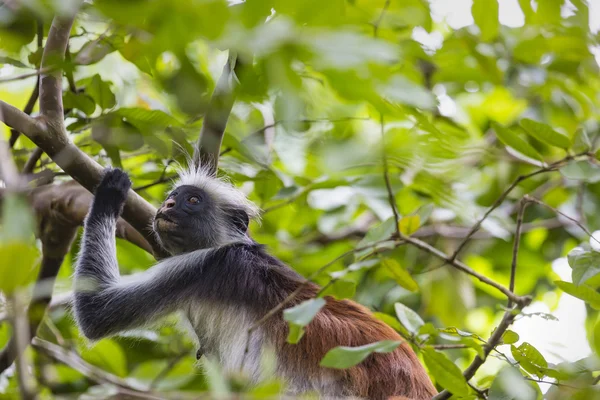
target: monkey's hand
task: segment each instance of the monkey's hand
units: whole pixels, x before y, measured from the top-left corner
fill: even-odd
[[[91,214],[99,216],[110,216],[118,218],[122,211],[128,192],[131,187],[131,182],[127,174],[123,171],[119,169],[115,169],[107,168],[103,177],[99,185],[96,189]]]

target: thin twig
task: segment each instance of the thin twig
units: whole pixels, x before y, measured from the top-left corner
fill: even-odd
[[[514,293],[515,281],[516,272],[521,233],[522,226],[525,209],[529,203],[525,196],[520,202],[519,210],[518,211],[517,222],[514,241],[513,246],[512,261],[511,266],[511,273],[510,277],[509,290]],[[512,307],[513,304],[513,300],[509,298],[508,303],[508,308]]]
[[[465,349],[470,347],[464,344],[438,344],[436,345],[426,346],[428,347],[432,347],[437,350],[446,350],[461,349]]]
[[[382,146],[382,159],[384,171],[384,179],[387,191],[389,204],[393,214],[395,222],[395,228],[398,239],[402,236],[400,229],[400,219],[399,214],[396,207],[395,198],[390,181],[388,167],[386,150],[385,149],[385,138],[384,119],[383,114],[380,113],[380,123]]]
[[[593,240],[599,244],[600,244],[600,240],[593,235],[588,228],[587,228],[580,222],[575,218],[571,217],[557,209],[547,204],[540,200],[530,196],[526,195],[525,197],[529,203],[530,202],[540,205],[549,209],[555,213],[567,219],[572,222],[576,225],[583,231]]]
[[[33,173],[34,170],[37,163],[42,156],[43,155],[43,151],[40,147],[36,147],[26,162],[23,168],[23,173],[25,174],[29,174]]]
[[[451,260],[455,259],[468,242],[474,233],[478,231],[482,224],[493,211],[498,208],[515,187],[523,181],[540,174],[556,170],[568,162],[578,157],[585,156],[591,156],[588,152],[585,152],[574,155],[570,155],[547,166],[527,174],[519,176],[513,182],[496,200],[488,209],[482,217],[475,223],[461,243],[458,246],[450,258]]]
[[[57,68],[55,67],[52,68],[50,67],[46,68],[42,68],[31,73],[26,73],[24,74],[11,77],[4,78],[0,78],[0,84],[14,81],[26,79],[31,77],[43,75],[43,74],[52,72],[53,68]]]
[[[80,372],[91,380],[100,384],[108,384],[116,386],[120,393],[139,398],[150,399],[154,399],[158,400],[162,398],[142,389],[134,387],[126,381],[86,362],[77,353],[65,349],[52,343],[36,337],[32,341],[32,346],[37,350],[47,355],[53,359],[62,363]]]
[[[373,36],[376,37],[378,36],[378,31],[379,27],[388,8],[390,4],[390,0],[386,0],[386,1],[378,18],[373,25]]]
[[[509,296],[509,304],[500,323],[487,342],[483,347],[483,357],[477,355],[468,368],[464,371],[463,375],[468,382],[475,374],[477,370],[481,367],[489,355],[501,341],[505,332],[514,321],[518,313],[527,305],[532,301],[531,297],[521,297],[522,301],[518,302]],[[523,218],[526,206],[531,201],[527,195],[520,202],[513,251],[513,256],[511,269],[510,286],[510,292],[513,293],[515,279],[517,258],[521,233],[521,227],[523,222]],[[447,389],[432,398],[436,400],[448,399],[451,395]],[[512,303],[516,303],[515,307]]]
[[[468,382],[475,374],[477,370],[481,367],[489,355],[500,342],[503,336],[506,331],[514,321],[518,313],[524,307],[530,303],[531,298],[527,297],[521,304],[517,303],[513,308],[507,309],[500,323],[493,332],[488,341],[483,347],[483,358],[477,355],[468,368],[464,371],[463,375]],[[451,394],[448,390],[444,390],[432,398],[432,400],[444,400],[450,398]]]
[[[178,176],[174,175],[169,175],[167,176],[163,176],[156,180],[148,184],[137,187],[136,186],[133,190],[137,192],[138,191],[144,190],[157,185],[168,182],[176,178]]]
[[[490,279],[485,276],[480,274],[469,267],[465,264],[456,259],[452,259],[452,258],[436,248],[420,240],[413,237],[402,235],[401,239],[431,254],[444,261],[455,268],[476,278],[480,281],[489,285],[495,288],[514,301],[515,303],[520,304],[525,301],[526,298],[515,295],[512,291]]]

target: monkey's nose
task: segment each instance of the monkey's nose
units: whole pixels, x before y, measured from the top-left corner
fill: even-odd
[[[164,208],[167,209],[174,207],[176,203],[175,204],[175,200],[171,198],[172,199],[168,199],[164,204]]]

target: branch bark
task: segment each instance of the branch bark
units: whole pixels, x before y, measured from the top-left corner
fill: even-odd
[[[236,55],[230,54],[228,60],[223,69],[223,72],[218,81],[210,101],[208,109],[205,115],[199,138],[196,144],[193,158],[195,165],[201,165],[214,175],[216,175],[221,145],[225,130],[235,99],[235,91],[237,84],[237,78],[236,73],[242,64]]]
[[[40,108],[41,116],[37,119],[31,117],[20,110],[0,100],[0,119],[7,125],[23,133],[48,155],[57,165],[92,193],[103,175],[103,168],[96,162],[69,141],[64,125],[62,97],[62,71],[60,67],[64,61],[70,30],[75,16],[71,18],[56,17],[53,21],[47,40],[42,59],[42,71],[52,71],[42,74],[40,81]],[[149,223],[152,219],[156,211],[154,207],[133,191],[130,191],[124,208],[123,217],[143,235],[145,239],[152,247],[155,257],[160,258],[167,255],[156,240]]]

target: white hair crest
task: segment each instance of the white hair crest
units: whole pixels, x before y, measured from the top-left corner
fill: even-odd
[[[184,185],[194,186],[203,190],[210,195],[219,207],[225,207],[229,206],[243,209],[250,219],[257,219],[260,215],[260,210],[254,203],[247,198],[245,194],[225,179],[216,177],[211,174],[209,168],[200,166],[196,167],[191,162],[188,168],[178,168],[177,171],[179,177],[174,184],[174,188]]]

